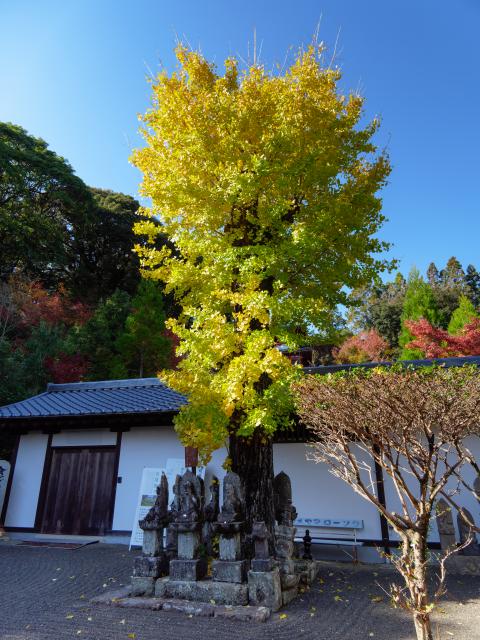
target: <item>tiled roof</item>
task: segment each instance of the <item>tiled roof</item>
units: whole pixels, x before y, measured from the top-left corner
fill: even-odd
[[[391,362],[371,362],[356,364],[340,364],[309,367],[304,368],[305,373],[316,374],[325,374],[345,370],[350,370],[356,368],[390,367],[394,365],[401,365],[405,367],[417,368],[434,365],[447,367],[460,367],[466,365],[475,365],[480,368],[480,356],[468,356],[464,357],[457,357],[426,359],[410,360]]]
[[[187,402],[185,397],[169,388],[157,378],[142,378],[144,379],[115,380],[100,382],[86,382],[67,384],[49,384],[45,393],[0,408],[0,419],[41,418],[47,417],[88,416],[174,412]]]

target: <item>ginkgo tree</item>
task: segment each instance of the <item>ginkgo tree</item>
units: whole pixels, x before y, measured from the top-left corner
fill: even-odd
[[[247,499],[247,520],[260,519],[273,524],[272,478],[273,470],[272,440],[279,430],[291,428],[293,411],[290,386],[300,372],[278,348],[279,342],[293,348],[305,340],[310,330],[327,331],[338,304],[348,305],[348,290],[365,285],[389,263],[377,255],[388,247],[376,235],[384,220],[377,191],[384,185],[390,170],[388,158],[377,150],[372,139],[380,123],[377,119],[362,126],[364,98],[355,93],[345,95],[339,90],[340,70],[324,64],[324,48],[315,44],[298,53],[285,71],[269,71],[259,62],[242,67],[235,58],[228,58],[222,73],[200,53],[179,45],[176,50],[178,68],[172,73],[163,72],[152,82],[153,103],[141,120],[145,146],[133,152],[132,163],[143,172],[142,195],[151,199],[151,207],[138,212],[150,218],[137,223],[136,231],[151,240],[138,248],[145,276],[164,281],[167,293],[173,293],[181,312],[166,324],[180,339],[178,352],[183,356],[177,370],[161,374],[169,385],[188,396],[189,402],[176,417],[176,428],[184,444],[197,447],[205,462],[214,450],[226,445],[229,452],[227,464],[245,480]],[[159,250],[154,248],[155,238],[161,231],[171,243]]]

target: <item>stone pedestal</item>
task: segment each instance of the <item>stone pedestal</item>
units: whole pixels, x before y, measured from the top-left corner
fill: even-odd
[[[239,560],[235,561],[231,560],[223,560],[222,559],[213,561],[212,566],[212,580],[222,582],[241,583],[245,582],[247,578],[247,572],[248,566],[246,560]]]
[[[295,573],[295,566],[293,558],[295,545],[294,546],[295,528],[294,526],[279,525],[275,527],[275,554],[277,563],[280,571],[282,595],[282,601],[285,606],[298,595],[298,584],[301,576]]]
[[[200,558],[194,559],[175,559],[170,561],[169,570],[170,579],[180,581],[198,581],[205,577],[207,572],[208,567],[206,559]]]
[[[228,605],[232,606],[245,605],[249,604],[249,587],[245,584],[220,582],[209,580],[197,581],[189,581],[173,580],[171,576],[169,580],[158,580],[156,584],[155,593],[156,597],[167,598],[175,598],[192,601],[209,603],[213,601],[218,605]]]
[[[133,577],[138,577],[142,576],[147,577],[157,578],[164,574],[168,573],[169,562],[165,554],[163,552],[158,556],[154,557],[144,556],[139,556],[134,559]]]
[[[134,576],[131,579],[131,596],[153,596],[155,587],[156,578],[152,577]]]
[[[248,571],[248,588],[249,602],[251,605],[264,606],[269,608],[273,611],[277,611],[283,605],[282,594],[279,570],[276,568],[271,571]]]
[[[295,572],[300,578],[300,584],[307,585],[311,585],[314,581],[318,573],[319,569],[319,565],[314,560],[298,559],[294,561]]]
[[[178,531],[178,558],[170,561],[169,568],[169,573],[172,580],[187,581],[195,581],[203,579],[207,572],[207,561],[203,558],[198,558],[198,553],[201,540],[200,537],[200,532],[197,527],[191,527],[196,530],[188,531]]]

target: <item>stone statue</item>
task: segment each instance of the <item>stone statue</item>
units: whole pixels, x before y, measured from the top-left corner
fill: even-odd
[[[471,541],[461,552],[462,555],[467,556],[476,556],[480,555],[480,547],[476,539],[476,536],[468,523],[470,522],[474,525],[474,520],[472,514],[465,508],[461,508],[460,512],[457,515],[457,522],[461,545],[471,537],[473,537]]]
[[[184,527],[189,530],[202,522],[203,514],[203,482],[196,475],[188,470],[181,478],[177,489],[178,493],[179,509],[176,514],[175,523]]]
[[[221,511],[217,519],[218,523],[226,530],[226,525],[233,525],[229,528],[235,529],[234,523],[243,523],[244,517],[244,500],[243,489],[240,478],[236,473],[228,472],[224,478],[223,483],[223,502]]]
[[[292,495],[291,482],[289,476],[282,471],[274,479],[274,499],[275,517],[279,525],[291,527],[297,516],[297,512],[292,503]]]
[[[454,547],[456,544],[455,530],[451,508],[445,500],[442,498],[436,503],[436,515],[437,523],[440,539],[441,549],[444,550]]]
[[[204,521],[202,535],[202,541],[209,556],[214,556],[213,540],[214,526],[218,517],[220,509],[219,504],[219,491],[220,487],[218,478],[216,476],[212,476],[209,488],[210,494],[210,501],[205,507]]]
[[[254,543],[254,550],[255,556],[251,563],[252,571],[270,571],[274,568],[273,560],[270,555],[269,544],[270,535],[264,521],[258,521],[253,523],[252,532],[251,536]]]
[[[219,481],[217,477],[213,476],[209,487],[210,493],[210,501],[205,508],[205,520],[210,523],[216,521],[218,517],[220,509],[219,506]]]
[[[139,521],[139,525],[142,530],[155,530],[162,529],[168,525],[168,481],[165,473],[162,473],[160,484],[158,485],[156,490],[157,496],[154,504],[142,520]]]

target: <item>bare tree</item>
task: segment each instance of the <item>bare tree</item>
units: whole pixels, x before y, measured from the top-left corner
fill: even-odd
[[[316,462],[326,463],[333,475],[348,483],[356,492],[375,505],[400,538],[400,552],[389,557],[403,578],[404,585],[391,585],[392,603],[412,612],[418,640],[432,640],[430,613],[438,599],[445,591],[446,559],[462,547],[452,547],[439,556],[439,565],[433,588],[429,591],[427,580],[428,533],[438,499],[443,498],[451,508],[455,508],[466,517],[457,500],[461,486],[475,493],[471,484],[465,480],[465,465],[472,465],[478,475],[480,470],[474,456],[465,443],[465,437],[478,433],[480,398],[480,376],[476,367],[467,366],[459,368],[430,367],[419,369],[389,368],[363,369],[314,377],[308,375],[296,388],[298,410],[303,421],[315,436],[309,456]],[[397,512],[379,499],[373,470],[376,462],[393,484],[401,506]],[[466,546],[478,529],[466,518],[472,537],[461,546]]]

